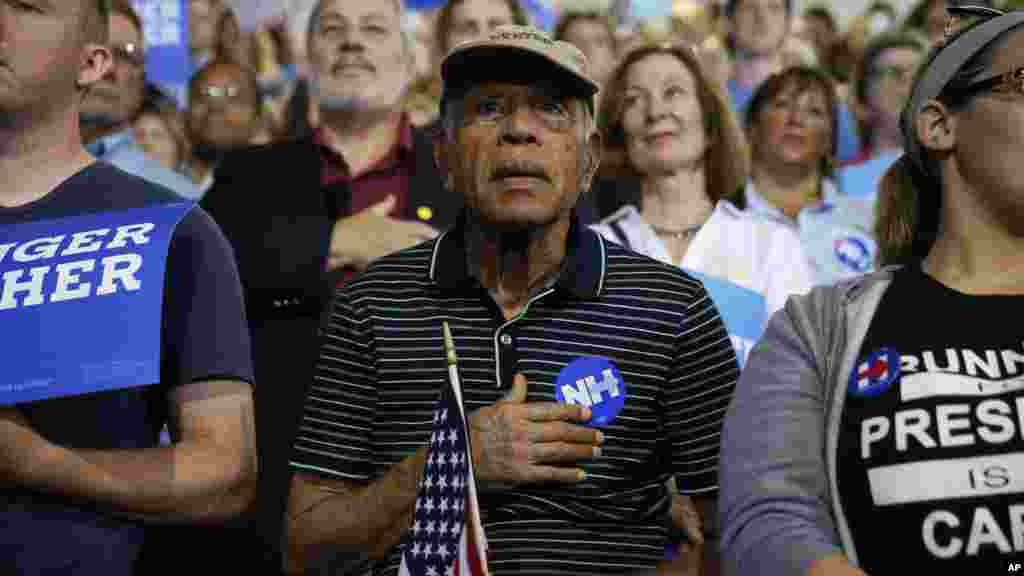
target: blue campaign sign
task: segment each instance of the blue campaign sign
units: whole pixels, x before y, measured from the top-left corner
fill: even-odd
[[[627,387],[617,367],[608,358],[598,357],[582,357],[574,360],[561,370],[555,383],[556,397],[558,403],[582,405],[590,408],[592,412],[592,419],[584,425],[594,427],[602,427],[611,423],[623,409],[627,394]]]
[[[405,3],[406,10],[411,11],[427,11],[440,8],[446,3],[446,0],[407,0]]]
[[[633,0],[631,14],[636,20],[645,21],[654,20],[671,16],[673,12],[673,2],[665,0]]]
[[[194,204],[182,202],[136,209],[0,226],[0,323],[3,327],[3,369],[0,373],[0,405],[11,405],[53,398],[153,384],[160,380],[162,302],[166,261],[173,230]]]
[[[538,28],[552,33],[556,22],[557,15],[550,0],[520,0],[520,4],[528,16],[531,23]],[[448,0],[406,0],[405,6],[408,11],[428,11],[441,8]]]
[[[532,24],[537,27],[548,32],[553,32],[557,19],[557,15],[551,4],[551,0],[522,0],[521,4],[523,8],[529,16]]]
[[[767,316],[767,304],[763,295],[724,279],[703,274],[687,269],[687,273],[701,281],[718,310],[736,350],[740,366],[744,365],[750,350],[761,336],[765,328]]]
[[[158,85],[175,96],[180,105],[184,105],[185,92],[192,72],[191,56],[188,44],[187,0],[133,0],[133,5],[144,23],[144,36],[146,48],[146,61],[145,68],[147,80]]]

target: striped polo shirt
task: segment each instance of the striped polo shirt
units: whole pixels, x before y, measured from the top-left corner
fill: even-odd
[[[358,482],[371,481],[430,441],[434,406],[447,375],[441,322],[448,321],[454,336],[467,415],[502,398],[518,371],[529,380],[527,402],[555,402],[558,374],[576,359],[591,358],[615,365],[625,385],[625,402],[616,418],[602,427],[606,438],[601,457],[582,463],[588,477],[582,483],[481,487],[480,502],[492,573],[499,575],[618,574],[649,570],[663,557],[669,531],[667,479],[674,475],[683,494],[714,494],[717,490],[720,427],[738,375],[736,356],[718,313],[702,284],[678,269],[619,247],[577,222],[571,227],[561,270],[554,284],[531,298],[525,312],[507,321],[489,293],[467,269],[464,223],[435,240],[377,260],[368,270],[337,291],[295,443],[291,465],[295,471]],[[401,556],[398,546],[369,573],[396,575]]]

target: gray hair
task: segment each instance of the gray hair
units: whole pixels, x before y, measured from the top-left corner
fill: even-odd
[[[404,51],[411,56],[413,52],[413,48],[414,44],[411,32],[408,28],[404,17],[405,13],[404,0],[390,0],[399,18],[400,26],[399,30]],[[323,6],[328,0],[317,0],[311,12],[307,23],[306,32],[306,44],[308,47],[316,32],[320,22]]]

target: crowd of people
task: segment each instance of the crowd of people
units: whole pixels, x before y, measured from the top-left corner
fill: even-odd
[[[638,21],[617,1],[608,12],[563,8],[550,33],[537,29],[519,0],[449,0],[434,10],[407,11],[401,0],[318,0],[301,27],[282,16],[245,31],[225,0],[188,0],[190,75],[184,105],[146,80],[144,23],[130,0],[24,1],[0,7],[0,265],[48,257],[5,242],[4,227],[195,202],[173,229],[165,261],[158,384],[0,408],[0,571],[15,574],[142,574],[172,570],[305,574],[446,574],[449,552],[434,534],[431,476],[438,391],[450,377],[440,324],[450,325],[458,355],[467,452],[472,461],[490,572],[497,574],[746,574],[830,576],[890,573],[894,545],[919,569],[958,570],[1024,556],[1024,431],[1017,375],[1024,355],[1010,318],[1023,292],[1017,159],[1024,74],[1018,64],[1024,17],[1011,2],[922,0],[906,15],[877,0],[841,29],[827,3],[796,9],[792,0],[734,0],[691,4],[660,21]],[[31,308],[35,286],[13,269],[0,275],[0,308]],[[60,275],[58,291],[81,282]]]

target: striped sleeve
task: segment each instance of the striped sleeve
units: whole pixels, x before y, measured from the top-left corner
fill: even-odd
[[[676,354],[672,362],[668,389],[665,426],[670,444],[673,469],[680,492],[687,494],[701,494],[715,492],[719,486],[717,476],[722,425],[739,373],[735,352],[718,311],[702,285],[693,295],[694,301],[688,308],[677,339]]]
[[[320,349],[312,383],[309,389],[293,447],[291,466],[295,470],[344,479],[364,481],[372,478],[372,427],[378,396],[373,333],[369,318],[363,317],[349,299],[345,290],[336,293],[330,317],[321,337]]]

